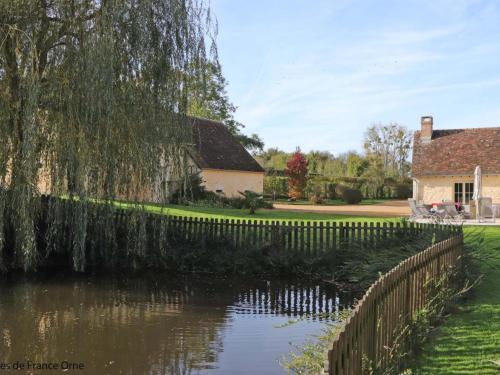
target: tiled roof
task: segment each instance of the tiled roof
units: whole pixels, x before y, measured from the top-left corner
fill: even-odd
[[[264,172],[263,168],[257,162],[231,133],[223,123],[215,121],[193,117],[188,119],[191,123],[193,130],[193,137],[195,150],[194,159],[200,168],[204,168],[230,170],[258,172]]]
[[[412,171],[412,176],[439,175],[472,175],[476,166],[480,166],[483,174],[491,174],[500,175],[500,127],[494,127],[490,128],[474,128],[447,130],[433,130],[431,142],[422,142],[421,137],[421,132],[417,131],[414,136]]]

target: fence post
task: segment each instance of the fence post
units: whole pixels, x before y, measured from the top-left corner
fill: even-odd
[[[306,250],[307,254],[311,254],[312,241],[311,240],[311,222],[307,222],[306,225],[306,237],[307,235]]]
[[[244,219],[242,220],[241,231],[241,238],[242,244],[244,244],[248,241],[247,234],[247,224],[249,221],[248,219],[248,221]]]
[[[303,255],[304,251],[305,236],[304,227],[304,223],[302,220],[300,223],[300,251]]]
[[[294,252],[298,252],[299,250],[299,225],[298,221],[296,221],[294,222],[293,231],[293,250]]]
[[[241,220],[237,219],[235,225],[235,247],[239,248],[240,244],[240,221]]]
[[[323,253],[325,251],[324,246],[324,230],[323,221],[320,221],[319,226],[319,252]]]
[[[325,249],[326,251],[330,251],[331,249],[330,242],[331,228],[330,223],[328,220],[325,224],[325,240],[326,238],[325,245]]]
[[[369,223],[365,222],[363,224],[363,247],[365,248],[367,247],[369,243],[368,232],[368,224]]]
[[[344,244],[344,226],[342,221],[340,222],[339,223],[339,247],[341,248]]]
[[[332,250],[334,250],[334,252],[337,248],[337,223],[335,222],[333,222],[332,227]]]
[[[291,221],[288,222],[287,233],[287,239],[288,237],[287,244],[287,249],[289,252],[292,251],[293,247],[292,245],[293,235],[293,227],[294,229],[293,222]]]
[[[372,222],[370,222],[369,229],[369,242],[371,247],[374,247],[374,241],[375,243],[374,236],[374,223]]]
[[[313,225],[312,231],[313,231],[312,245],[312,249],[311,253],[314,255],[316,255],[318,242],[318,232],[317,223],[316,221],[312,221]]]

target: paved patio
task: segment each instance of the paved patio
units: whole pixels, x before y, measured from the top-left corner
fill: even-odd
[[[304,212],[320,213],[355,216],[378,217],[409,217],[411,212],[407,200],[390,200],[385,202],[371,205],[303,205],[281,204],[275,203],[274,208],[281,211]],[[500,226],[500,217],[494,223],[490,221],[480,223],[474,219],[465,220],[462,225],[471,226]],[[415,222],[422,223],[431,223],[431,221],[427,219],[419,219]]]
[[[466,219],[462,224],[466,226],[500,226],[500,219],[498,219],[494,222],[489,221],[480,223],[475,219]],[[418,223],[430,223],[434,222],[428,219],[419,219],[415,220],[412,220]],[[456,223],[459,224],[461,223]]]

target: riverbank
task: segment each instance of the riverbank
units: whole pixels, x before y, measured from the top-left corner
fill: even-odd
[[[485,239],[485,256],[489,261],[481,263],[481,270],[484,274],[484,278],[468,301],[464,305],[460,306],[432,336],[429,342],[424,346],[422,354],[414,371],[417,375],[454,374],[498,374],[500,369],[500,309],[500,229],[492,227],[484,229]],[[465,233],[479,229],[476,227],[466,227]]]
[[[170,208],[148,205],[144,207],[126,203],[85,201],[47,197],[42,197],[38,208],[35,253],[31,259],[37,260],[36,269],[71,269],[78,272],[140,272],[145,270],[184,273],[240,274],[286,276],[307,276],[331,279],[335,274],[335,281],[358,282],[365,277],[355,268],[350,273],[341,270],[359,259],[365,260],[373,254],[378,258],[390,253],[389,265],[425,248],[435,239],[443,239],[459,228],[391,221],[375,220],[365,217],[358,217],[358,223],[346,221],[316,221],[270,220],[220,219],[207,217],[198,211],[192,211],[196,216],[172,215]],[[5,231],[5,248],[0,259],[6,270],[21,270],[22,265],[14,222],[10,212],[6,212]],[[374,265],[386,266],[373,259]]]

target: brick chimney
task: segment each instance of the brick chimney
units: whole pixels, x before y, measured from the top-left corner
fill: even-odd
[[[431,116],[422,116],[421,119],[421,131],[420,138],[423,143],[428,143],[430,142],[432,138],[433,128],[433,117]]]

